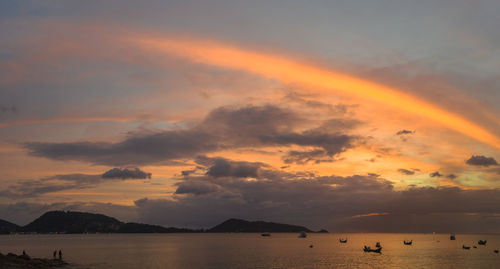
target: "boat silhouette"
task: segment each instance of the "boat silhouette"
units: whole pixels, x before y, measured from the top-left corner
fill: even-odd
[[[478,243],[480,245],[486,245],[487,241],[488,240],[479,240]]]
[[[347,243],[348,239],[347,238],[345,239],[339,239],[339,242],[342,243]]]
[[[412,245],[412,240],[408,241],[404,240],[404,245]]]
[[[376,249],[372,249],[372,248],[368,246],[364,246],[363,249],[364,252],[370,252],[381,253],[382,247],[377,247]]]
[[[466,250],[469,250],[470,248],[470,246],[467,246],[463,245],[462,248]]]

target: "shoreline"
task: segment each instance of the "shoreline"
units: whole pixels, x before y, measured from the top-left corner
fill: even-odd
[[[19,269],[23,268],[30,269],[41,269],[64,268],[70,268],[70,264],[61,259],[32,258],[28,255],[24,254],[25,255],[18,255],[11,253],[6,254],[0,253],[0,268],[5,269],[15,269],[19,268]]]

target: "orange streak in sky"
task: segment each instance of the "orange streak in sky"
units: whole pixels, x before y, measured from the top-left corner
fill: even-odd
[[[351,76],[334,71],[321,68],[291,60],[282,57],[244,50],[218,43],[206,41],[181,39],[140,37],[135,36],[130,41],[135,43],[146,49],[178,56],[184,57],[194,62],[245,71],[260,75],[267,78],[276,79],[286,83],[298,83],[320,88],[326,90],[339,92],[380,102],[382,104],[396,107],[402,110],[434,121],[446,127],[479,141],[500,149],[500,139],[481,126],[466,119],[457,114],[447,111],[431,103],[400,91],[400,90]]]

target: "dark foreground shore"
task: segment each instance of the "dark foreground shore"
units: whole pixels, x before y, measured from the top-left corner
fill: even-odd
[[[62,260],[56,259],[52,259],[32,258],[27,255],[18,255],[11,253],[4,255],[0,253],[0,269],[15,269],[19,268],[34,269],[41,269],[64,268],[69,264]]]

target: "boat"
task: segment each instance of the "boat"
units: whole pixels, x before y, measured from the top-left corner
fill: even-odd
[[[262,233],[261,236],[264,237],[268,237],[272,235],[268,233],[267,233]]]
[[[467,246],[463,245],[462,248],[466,250],[469,250],[470,248],[470,246]]]
[[[377,248],[381,248],[381,246],[380,242],[376,242],[376,246]]]
[[[480,245],[486,245],[487,241],[488,240],[479,240],[478,243]]]
[[[404,245],[412,245],[412,240],[408,241],[404,240]]]
[[[454,234],[451,234],[450,236],[450,240],[455,240],[456,238]]]
[[[372,249],[372,248],[368,246],[364,246],[363,249],[364,252],[370,252],[381,253],[382,247],[377,247],[376,249]]]
[[[478,247],[474,245],[473,248],[477,248]]]
[[[345,239],[339,239],[339,242],[342,243],[347,243],[348,239],[347,238]]]
[[[310,248],[313,248],[314,246],[312,244],[308,247]]]
[[[494,250],[494,253],[499,253],[499,250]]]
[[[301,238],[306,238],[307,236],[307,234],[303,231],[301,232],[300,233],[298,237]]]

